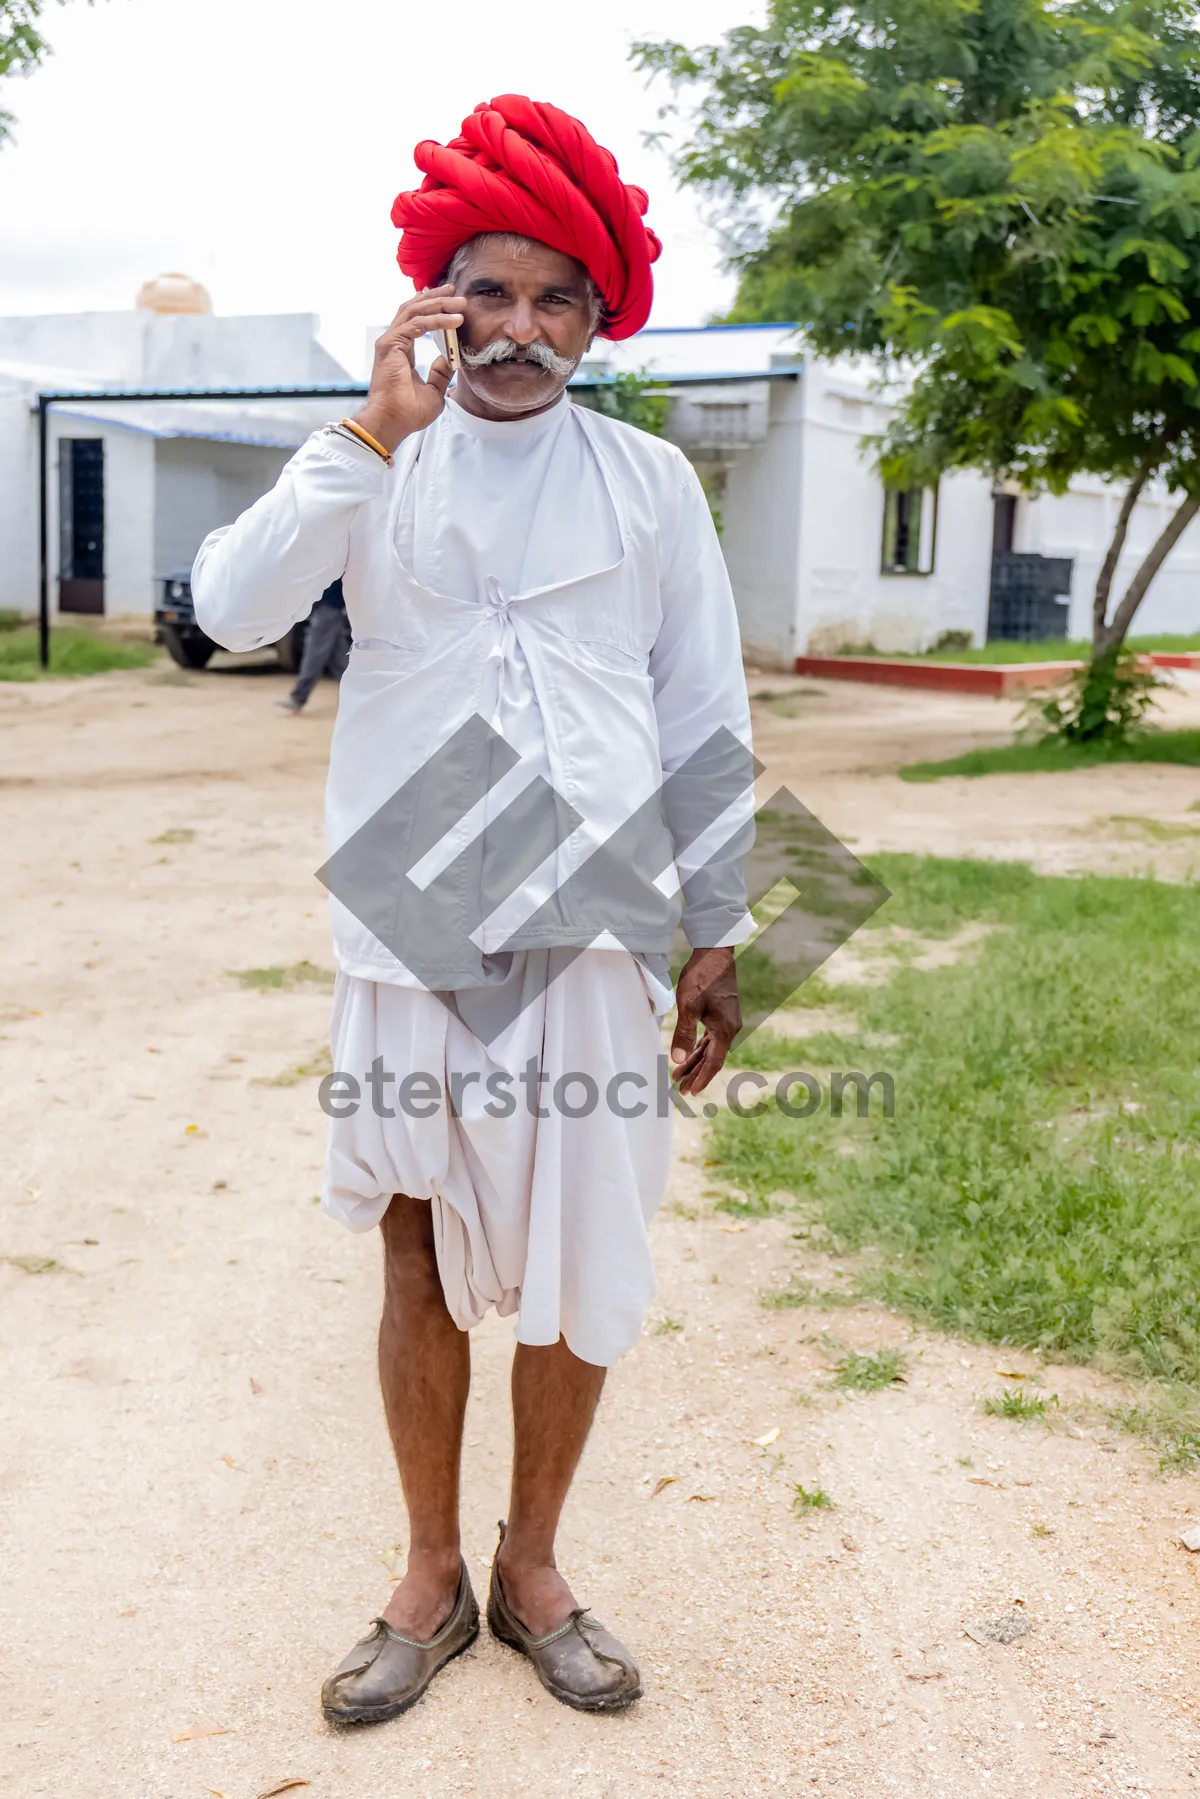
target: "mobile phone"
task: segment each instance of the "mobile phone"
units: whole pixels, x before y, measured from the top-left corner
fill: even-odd
[[[457,329],[450,327],[435,334],[442,339],[442,352],[450,363],[453,372],[457,373],[460,367],[460,356]]]

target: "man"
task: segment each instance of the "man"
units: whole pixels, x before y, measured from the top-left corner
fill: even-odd
[[[505,95],[475,110],[451,145],[418,145],[423,187],[396,200],[400,266],[419,286],[377,344],[369,395],[354,418],[315,434],[264,499],[201,549],[192,585],[203,629],[230,648],[274,641],[333,577],[342,576],[355,638],[332,747],[327,804],[338,980],[332,1033],[335,1086],[323,1205],[352,1230],[382,1227],[386,1292],[379,1346],[380,1383],[410,1523],[407,1569],[372,1631],[325,1684],[322,1703],[331,1722],[379,1721],[403,1711],[478,1631],[478,1612],[459,1545],[459,1468],[471,1328],[491,1307],[517,1317],[512,1383],[515,1445],[510,1508],[491,1573],[490,1628],[531,1660],[550,1693],[580,1710],[619,1710],[642,1693],[635,1658],[579,1605],[554,1561],[557,1523],[611,1363],[635,1341],[653,1292],[647,1228],[666,1184],[671,1130],[658,1022],[672,1002],[665,954],[679,913],[693,950],[679,980],[672,1057],[678,1092],[698,1093],[713,1079],[740,1024],[731,945],[750,932],[738,856],[725,847],[750,816],[748,707],[732,596],[701,486],[673,446],[570,403],[564,388],[596,333],[626,338],[647,320],[658,241],[641,222],[647,202],[579,123],[551,106]],[[459,331],[458,384],[443,356],[420,378],[413,347],[421,333]]]
[[[339,682],[347,665],[349,646],[349,630],[341,579],[327,587],[313,607],[303,649],[298,677],[289,694],[277,702],[286,711],[296,714],[302,711],[317,681],[327,674]]]

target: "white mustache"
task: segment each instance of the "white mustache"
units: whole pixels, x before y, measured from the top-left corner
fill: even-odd
[[[503,361],[518,359],[534,362],[564,383],[575,371],[577,361],[559,356],[547,346],[536,341],[523,346],[510,339],[503,337],[491,341],[480,350],[474,351],[459,347],[461,360],[472,367],[480,367]]]

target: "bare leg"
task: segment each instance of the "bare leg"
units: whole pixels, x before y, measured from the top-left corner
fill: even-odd
[[[406,1575],[394,1590],[383,1615],[394,1628],[421,1641],[431,1638],[450,1615],[460,1575],[459,1476],[464,1416],[470,1377],[469,1337],[455,1325],[447,1309],[436,1264],[430,1204],[396,1194],[381,1224],[385,1259],[385,1298],[379,1336],[379,1372],[387,1419],[409,1518],[410,1535]]]
[[[508,1527],[498,1560],[505,1591],[517,1617],[535,1637],[546,1634],[565,1622],[576,1603],[554,1560],[554,1542],[561,1511],[594,1417],[607,1370],[576,1358],[561,1338],[553,1347],[517,1346],[513,1366],[514,1459]]]

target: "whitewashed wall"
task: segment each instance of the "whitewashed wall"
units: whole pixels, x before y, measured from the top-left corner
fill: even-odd
[[[30,419],[28,389],[24,384],[0,378],[0,609],[26,611],[37,604],[37,510],[36,431]]]
[[[316,339],[317,320],[310,314],[233,318],[206,315],[169,317],[133,312],[0,318],[0,606],[32,613],[38,604],[38,482],[36,413],[30,409],[39,391],[81,388],[268,386],[343,382],[347,376]],[[124,424],[95,406],[89,418],[50,413],[48,466],[50,599],[55,608],[58,591],[58,441],[65,437],[102,437],[105,443],[106,545],[106,612],[146,614],[153,608],[156,577],[191,559],[199,541],[213,525],[229,521],[272,483],[290,452],[205,440],[160,440],[137,427],[151,419],[132,410]],[[220,430],[238,428],[232,409],[219,420]],[[245,432],[257,435],[263,421],[247,416]],[[90,409],[86,402],[71,408],[77,413]]]
[[[153,590],[151,569],[154,520],[154,439],[139,433],[102,430],[82,420],[50,418],[48,441],[49,598],[52,612],[57,612],[60,563],[59,512],[58,508],[60,447],[64,440],[100,438],[104,443],[105,518],[105,613],[145,614],[153,608]],[[24,610],[33,610],[37,600],[36,510],[32,519],[29,594],[21,603]]]
[[[200,545],[211,530],[230,523],[274,484],[292,451],[183,438],[158,440],[155,446],[156,520],[153,548],[153,574],[156,581],[178,569],[190,569]]]
[[[49,589],[51,609],[57,608],[59,562],[58,473],[61,439],[103,437],[105,444],[105,529],[106,611],[147,612],[151,603],[150,568],[154,502],[153,439],[139,434],[105,431],[85,421],[50,416],[47,462]],[[31,411],[32,389],[14,387],[0,393],[0,607],[32,613],[38,604],[38,485],[36,412]]]
[[[151,613],[154,601],[152,554],[155,511],[155,440],[146,434],[117,430],[94,432],[83,425],[66,421],[53,427],[55,436],[103,436],[105,447],[105,613],[110,615]],[[57,532],[52,542],[57,550]],[[57,459],[52,455],[52,472]]]
[[[767,438],[763,445],[741,453],[728,471],[721,509],[723,526],[722,546],[735,596],[746,658],[764,667],[790,666],[799,651],[796,634],[800,565],[800,473],[805,455],[803,375],[794,380],[772,382],[769,390]]]
[[[873,371],[867,366],[805,359],[801,381],[774,388],[767,444],[743,454],[728,473],[724,505],[725,541],[748,656],[764,663],[859,642],[899,651],[926,648],[945,630],[967,630],[978,643],[986,636],[993,525],[992,481],[975,472],[951,475],[940,483],[936,556],[931,575],[882,573],[883,487],[862,439],[885,430],[891,410],[872,389]],[[1064,495],[1019,500],[1013,548],[1073,560],[1069,630],[1077,639],[1090,636],[1092,592],[1120,502],[1120,489],[1083,477]],[[649,332],[603,352],[619,366],[656,368],[669,375],[693,371],[752,372],[796,347],[794,337],[784,327],[716,328],[701,332]],[[1161,570],[1139,612],[1135,628],[1138,633],[1200,632],[1200,525],[1199,520],[1190,527]],[[1177,502],[1154,490],[1137,508],[1114,586],[1114,603]]]
[[[99,438],[105,445],[105,613],[147,616],[152,612],[161,578],[177,567],[190,566],[201,541],[216,526],[229,523],[273,485],[293,450],[202,439],[158,438],[148,432],[52,411],[49,416],[47,467],[49,597],[52,612],[57,611],[60,543],[58,510],[60,443],[73,438]],[[36,412],[31,412],[32,391],[0,391],[0,607],[32,613],[38,604],[38,488]]]
[[[319,321],[311,314],[228,317],[213,315],[158,315],[147,311],[0,317],[0,362],[53,366],[59,378],[49,385],[70,386],[64,377],[74,370],[79,385],[138,386],[247,386],[344,381],[346,373],[317,340]]]
[[[925,648],[945,630],[967,630],[980,642],[986,629],[992,523],[990,484],[976,475],[954,475],[940,483],[933,569],[929,575],[882,573],[884,487],[864,439],[885,429],[888,411],[870,391],[870,373],[838,364],[810,363],[806,383],[805,454],[801,473],[800,588],[796,638],[803,653],[828,653],[848,644],[869,643],[882,650],[911,651]]]
[[[1070,602],[1070,636],[1080,639],[1090,638],[1093,589],[1121,503],[1121,490],[1091,478],[1078,479],[1067,494],[1018,500],[1013,548],[1053,556],[1072,556],[1074,563]],[[1200,631],[1200,522],[1193,520],[1155,578],[1137,614],[1133,630],[1137,636],[1164,633],[1190,634]],[[1147,551],[1176,509],[1179,499],[1160,488],[1138,503],[1112,589],[1110,608],[1115,606]]]

